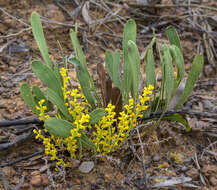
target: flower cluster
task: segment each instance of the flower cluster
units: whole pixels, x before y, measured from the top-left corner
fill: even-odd
[[[58,151],[56,147],[54,141],[55,143],[55,139],[57,141],[57,145],[58,143],[58,139],[56,139],[55,138],[54,136],[49,137],[45,137],[45,136],[46,135],[42,134],[42,130],[38,130],[34,129],[33,131],[36,135],[35,138],[37,139],[41,139],[43,142],[44,148],[45,146],[45,154],[50,156],[51,161],[52,160],[56,160],[57,165],[58,165],[62,164],[65,168],[67,165],[63,160],[63,159],[58,157],[57,154]]]
[[[70,131],[70,135],[65,138],[50,136],[45,128],[44,133],[42,135],[42,130],[38,130],[34,129],[34,133],[36,134],[36,139],[41,139],[45,148],[45,154],[50,156],[52,160],[56,160],[58,165],[69,166],[71,162],[65,162],[64,157],[61,153],[62,153],[66,150],[70,153],[70,157],[75,160],[76,156],[76,153],[80,146],[78,146],[82,134],[89,135],[89,140],[94,143],[97,153],[105,155],[118,149],[125,141],[129,135],[131,129],[137,125],[137,118],[142,116],[142,112],[146,110],[148,107],[147,103],[150,99],[150,95],[152,94],[153,86],[145,87],[143,93],[139,96],[137,105],[133,99],[129,99],[128,105],[124,105],[123,110],[117,119],[115,111],[115,106],[109,103],[105,110],[106,114],[96,123],[91,127],[90,121],[90,117],[89,113],[91,110],[89,105],[85,97],[81,92],[81,88],[76,89],[68,90],[68,86],[69,78],[67,75],[66,69],[62,68],[60,74],[62,78],[63,84],[62,88],[64,99],[64,103],[73,119],[72,123],[74,127]],[[45,100],[40,100],[36,109],[39,110],[39,120],[45,120],[50,117],[44,114],[48,107],[44,106]],[[57,114],[56,117],[61,118],[61,114]]]
[[[39,115],[39,120],[45,120],[49,118],[49,116],[47,115],[45,115],[45,111],[47,110],[47,106],[42,105],[46,102],[45,101],[44,99],[41,99],[38,103],[39,106],[36,106],[36,109],[40,112]]]
[[[146,102],[150,100],[149,94],[150,95],[151,95],[154,88],[151,84],[149,87],[145,87],[142,95],[139,96],[139,102],[136,106],[133,99],[129,99],[129,104],[124,106],[124,110],[120,113],[120,117],[119,115],[118,120],[114,118],[116,113],[114,111],[115,106],[109,104],[106,109],[107,113],[107,115],[102,118],[99,122],[99,123],[95,125],[96,132],[93,132],[93,137],[94,135],[93,141],[95,144],[97,148],[97,152],[102,154],[106,154],[113,151],[117,150],[125,141],[129,135],[130,132],[132,128],[136,126],[138,117],[142,117],[142,112],[148,109]]]
[[[65,138],[55,137],[53,136],[49,137],[47,133],[46,135],[47,130],[45,128],[45,134],[42,134],[42,132],[43,131],[34,129],[34,133],[36,134],[36,139],[41,139],[43,142],[44,147],[45,145],[45,154],[51,156],[51,160],[56,160],[58,165],[61,164],[65,166],[66,166],[70,163],[65,163],[61,157],[60,159],[57,155],[59,151],[66,149],[70,154],[71,158],[75,158],[75,153],[78,147],[77,144],[78,144],[78,140],[81,136],[82,132],[85,132],[87,126],[85,125],[90,122],[89,121],[90,115],[89,117],[88,110],[88,105],[87,101],[82,93],[79,92],[81,89],[79,85],[79,90],[77,89],[68,90],[68,84],[69,78],[67,75],[66,69],[62,68],[60,72],[63,81],[63,85],[62,89],[64,97],[65,105],[67,108],[74,121],[73,124],[75,127],[70,131],[71,135],[69,137]],[[37,110],[39,110],[39,119],[41,120],[45,120],[50,117],[44,114],[47,109],[47,107],[43,105],[46,101],[43,99],[38,102],[39,106],[36,107]],[[58,114],[56,114],[57,119],[62,117]],[[91,128],[90,124],[88,128]]]
[[[106,154],[112,151],[113,145],[113,138],[114,138],[113,134],[114,134],[116,129],[114,125],[117,120],[117,119],[114,118],[116,113],[114,111],[115,106],[111,105],[113,104],[108,104],[107,108],[105,109],[107,113],[107,115],[102,117],[102,118],[94,127],[96,130],[96,132],[93,132],[93,137],[94,135],[93,142],[95,143],[97,150],[97,152],[102,154]]]

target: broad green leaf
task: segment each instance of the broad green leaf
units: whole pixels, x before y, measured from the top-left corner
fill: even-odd
[[[178,103],[176,107],[176,109],[177,109],[181,108],[185,101],[187,100],[191,93],[194,87],[194,86],[198,79],[201,72],[202,72],[203,68],[204,60],[202,55],[197,55],[194,59],[192,65],[190,72],[189,72],[185,87],[180,98]]]
[[[124,28],[123,41],[122,43],[124,64],[123,65],[123,85],[122,85],[124,92],[124,104],[126,104],[127,103],[130,90],[131,86],[130,66],[128,58],[128,41],[130,40],[136,43],[136,24],[134,20],[130,19],[126,24]]]
[[[95,92],[93,88],[91,88],[91,81],[87,72],[85,72],[85,71],[81,65],[81,64],[78,59],[71,58],[70,60],[69,58],[69,63],[73,64],[74,65],[75,65],[76,70],[77,78],[81,86],[83,94],[84,94],[88,102],[91,106],[93,108],[97,107],[95,105],[95,95],[94,97]]]
[[[120,50],[116,50],[114,56],[112,54],[108,49],[106,52],[105,62],[106,60],[106,69],[114,84],[114,86],[116,86],[120,88],[121,90],[121,85],[119,73],[120,56]]]
[[[87,65],[86,63],[86,59],[81,47],[78,40],[77,36],[77,32],[72,30],[71,29],[70,36],[72,43],[73,48],[75,52],[76,58],[79,62],[79,67],[82,67],[82,72],[86,73],[84,74],[85,76],[85,80],[88,80],[88,84],[90,80],[90,86],[94,95],[96,98],[98,102],[98,104],[101,104],[100,99],[97,93],[96,92],[96,91],[93,80],[88,71]],[[89,103],[93,105],[93,101],[92,103]],[[85,93],[88,94],[89,94],[89,92]],[[73,62],[72,64],[74,64]]]
[[[113,69],[113,79],[112,79],[114,82],[114,86],[116,86],[122,90],[120,78],[119,71],[120,59],[120,55],[121,51],[120,50],[116,50],[114,54],[113,61],[113,66],[114,64]]]
[[[128,20],[124,28],[124,30],[123,43],[122,41],[123,50],[126,54],[128,50],[128,41],[130,40],[134,42],[135,44],[136,42],[136,24],[134,20],[130,19],[131,20]]]
[[[83,70],[89,74],[87,67],[85,55],[84,54],[77,38],[77,35],[75,31],[71,30],[70,32],[70,36],[72,44],[76,57],[76,59],[80,62],[80,66],[81,66]],[[90,78],[90,75],[89,76]]]
[[[100,108],[96,109],[89,114],[90,116],[90,124],[93,124],[98,123],[105,114],[106,113],[104,108]]]
[[[130,66],[130,70],[129,72],[131,79],[131,87],[132,97],[135,99],[133,100],[137,100],[138,92],[140,77],[140,57],[138,49],[136,45],[133,41],[130,40],[128,43],[128,57]]]
[[[61,85],[62,87],[63,85],[63,83],[62,78],[60,74],[59,65],[58,64],[54,64],[54,73],[57,79]]]
[[[51,135],[55,136],[56,137],[66,138],[70,136],[71,135],[70,130],[76,127],[69,122],[68,121],[57,118],[49,118],[45,120],[45,127]]]
[[[112,53],[108,50],[107,49],[105,56],[105,61],[106,65],[105,63],[106,69],[108,73],[111,78],[113,77],[113,57]]]
[[[39,13],[33,12],[31,16],[31,23],[33,35],[35,39],[40,51],[43,58],[48,67],[50,68],[52,67],[51,64],[51,60],[48,53],[48,50],[45,39],[42,26],[40,19],[40,16],[37,14]]]
[[[20,88],[20,92],[21,96],[29,108],[36,114],[40,113],[39,112],[36,108],[36,104],[32,95],[32,93],[28,83],[23,83]]]
[[[185,74],[185,70],[184,59],[181,51],[177,46],[173,45],[171,47],[170,45],[170,49],[169,47],[172,56],[178,69],[177,78],[179,82],[182,80]]]
[[[171,26],[169,26],[166,30],[166,34],[169,41],[171,45],[175,45],[176,46],[181,50],[180,38],[179,37],[177,32],[175,28]]]
[[[145,64],[146,81],[144,82],[146,82],[146,86],[153,85],[154,87],[156,82],[155,69],[155,62],[153,52],[153,46],[155,42],[156,38],[153,38],[150,44],[150,46],[147,50],[147,55],[144,60]]]
[[[39,101],[43,99],[45,100],[45,106],[47,106],[47,112],[51,111],[52,109],[52,104],[49,102],[48,101],[46,97],[45,97],[43,93],[38,86],[34,86],[32,87],[32,91],[35,95],[35,97],[34,97],[37,105]]]
[[[59,81],[56,77],[54,73],[50,68],[43,64],[39,61],[33,61],[31,65],[33,71],[36,75],[41,81],[55,92],[63,99],[63,93],[61,87],[61,85]]]
[[[189,125],[187,120],[180,114],[177,113],[169,116],[167,116],[163,117],[162,120],[165,120],[176,121],[184,125],[189,133],[190,130],[191,132],[191,126]]]
[[[166,98],[165,96],[166,100],[166,101],[167,106],[170,100],[173,92],[174,84],[174,75],[172,62],[172,58],[170,54],[169,49],[167,45],[163,45],[162,49],[163,53],[163,57],[164,73],[165,86]]]
[[[155,93],[154,96],[154,100],[157,99],[156,103],[154,104],[156,105],[154,110],[155,114],[160,108],[162,104],[163,106],[162,102],[166,100],[164,99],[165,87],[165,67],[163,63],[163,56],[161,51],[160,46],[157,40],[156,38],[156,43],[157,51],[159,55],[160,59],[160,63],[162,72],[162,77],[160,89],[160,93],[158,97]],[[154,32],[154,36],[155,38],[155,34]]]
[[[55,136],[56,137],[66,138],[70,136],[71,134],[70,130],[75,128],[75,126],[73,124],[65,120],[57,118],[49,118],[45,120],[45,127],[51,135]],[[88,138],[88,137],[83,134],[82,134],[80,138],[81,140],[82,145],[89,148],[94,149],[92,150],[96,151],[96,147],[95,147],[94,143],[91,142]]]
[[[60,98],[56,92],[49,88],[46,89],[46,94],[51,102],[55,105],[56,105],[59,110],[60,110],[67,120],[73,121],[73,119],[71,115],[70,115],[68,110],[66,106],[65,105],[64,100]]]

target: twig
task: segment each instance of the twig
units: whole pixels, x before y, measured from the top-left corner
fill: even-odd
[[[202,184],[206,186],[206,183],[202,174],[201,171],[200,167],[197,156],[197,153],[195,153],[195,155],[193,159],[194,163],[195,162],[197,169],[199,173],[200,179],[202,183]]]
[[[18,184],[12,189],[15,190],[19,190],[22,186],[24,182],[25,176],[26,175],[23,175],[20,180]]]
[[[20,125],[31,124],[41,124],[45,123],[37,118],[32,118],[30,119],[24,119],[18,120],[6,121],[0,122],[0,128],[3,127],[8,127],[16,125]]]
[[[180,114],[186,114],[191,116],[204,117],[217,119],[217,114],[215,113],[206,112],[202,112],[190,111],[186,110],[182,109],[184,110],[170,111],[165,112],[164,117],[169,116],[173,114],[179,113]],[[149,117],[138,118],[137,120],[140,121],[148,120],[156,118],[159,118],[163,112],[157,112],[156,114],[152,113],[151,114]]]
[[[12,190],[12,189],[9,184],[7,179],[1,167],[0,170],[0,179],[2,182],[5,189],[6,190]]]
[[[17,36],[23,33],[23,32],[31,30],[31,27],[23,29],[16,33],[11,34],[4,36],[0,36],[0,40],[2,38],[7,38]]]
[[[132,144],[132,146],[149,146],[154,144],[158,144],[166,142],[173,138],[174,137],[169,137],[160,141],[149,143],[142,143]]]
[[[150,5],[139,3],[137,3],[125,2],[128,3],[129,6],[136,7],[152,8],[160,8],[158,9],[165,8],[181,8],[179,7],[188,8],[195,8],[206,9],[210,10],[215,11],[217,12],[217,9],[213,7],[201,5],[193,4],[182,4],[178,5],[170,4],[160,4]]]
[[[139,136],[139,141],[141,145],[142,159],[143,173],[143,177],[145,185],[145,188],[148,189],[149,189],[148,184],[147,176],[145,163],[144,148],[140,135],[139,131],[137,128],[138,138]]]
[[[32,135],[32,130],[31,130],[27,133],[25,133],[21,135],[17,136],[11,141],[8,143],[4,143],[0,144],[0,151],[7,149],[12,146],[19,143],[23,142],[27,139]]]
[[[43,160],[45,161],[45,165],[47,168],[47,174],[49,181],[50,179],[51,185],[54,189],[56,187],[55,183],[53,179],[53,176],[51,172],[49,167],[48,166],[48,161],[45,157]]]
[[[210,147],[213,147],[213,145],[217,144],[217,141],[216,141],[212,143],[207,146],[203,151],[201,155],[201,159],[202,159],[205,152],[207,152]]]
[[[3,167],[7,166],[11,166],[12,165],[20,162],[24,160],[26,160],[33,157],[44,153],[44,150],[40,150],[40,151],[34,153],[20,158],[16,160],[11,161],[7,163],[0,164],[0,168]]]
[[[17,21],[23,24],[24,25],[29,27],[30,25],[26,23],[19,19],[18,19],[12,15],[10,14],[2,8],[0,8],[1,11],[8,16]]]
[[[111,162],[116,162],[119,167],[120,163],[120,159],[117,159],[111,156],[103,155],[97,155],[92,157],[97,158],[105,158]]]

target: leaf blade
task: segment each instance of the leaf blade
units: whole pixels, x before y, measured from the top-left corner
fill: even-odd
[[[41,54],[45,62],[50,69],[51,67],[51,60],[49,56],[48,51],[47,45],[45,39],[43,30],[42,25],[41,23],[39,14],[35,12],[33,12],[31,16],[31,24],[33,35],[35,39]]]
[[[32,93],[30,87],[28,83],[23,83],[20,88],[20,93],[22,98],[29,108],[36,114],[40,113],[39,112],[36,108],[37,105],[36,104],[32,95]]]
[[[58,93],[59,97],[61,97],[63,100],[63,95],[60,82],[58,80],[53,72],[50,68],[45,65],[40,62],[42,61],[33,61],[31,64],[32,69],[33,71],[36,75],[43,83],[54,91]]]
[[[186,82],[185,87],[180,98],[176,107],[174,108],[178,109],[181,108],[181,107],[190,95],[194,87],[194,85],[198,79],[201,72],[202,72],[203,68],[204,60],[202,55],[197,55],[194,59],[192,65],[190,72],[189,71],[188,77]]]

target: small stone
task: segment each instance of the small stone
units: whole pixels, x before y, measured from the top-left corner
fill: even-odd
[[[191,168],[190,170],[186,172],[187,176],[191,177],[194,181],[195,180],[198,178],[199,174],[198,170],[194,168]]]
[[[176,177],[177,176],[176,173],[170,170],[166,170],[165,174],[167,175],[165,176]]]
[[[79,171],[83,173],[89,173],[94,167],[94,162],[92,161],[85,161],[87,162],[82,162],[82,163],[79,167]]]
[[[48,186],[50,183],[49,179],[48,179],[47,175],[44,174],[41,176],[42,180],[42,185],[44,186]]]
[[[216,179],[213,175],[212,178],[211,176],[209,180],[211,184],[215,187],[217,187],[217,177]]]
[[[36,187],[37,187],[41,186],[42,182],[42,177],[40,175],[36,175],[32,177],[30,182],[31,184],[32,185]]]
[[[188,169],[188,167],[186,166],[182,166],[181,170],[182,172],[186,172]]]
[[[153,158],[153,161],[156,162],[160,161],[160,157],[157,155],[156,154]]]
[[[16,68],[11,66],[7,69],[11,72],[14,73],[16,73]]]

